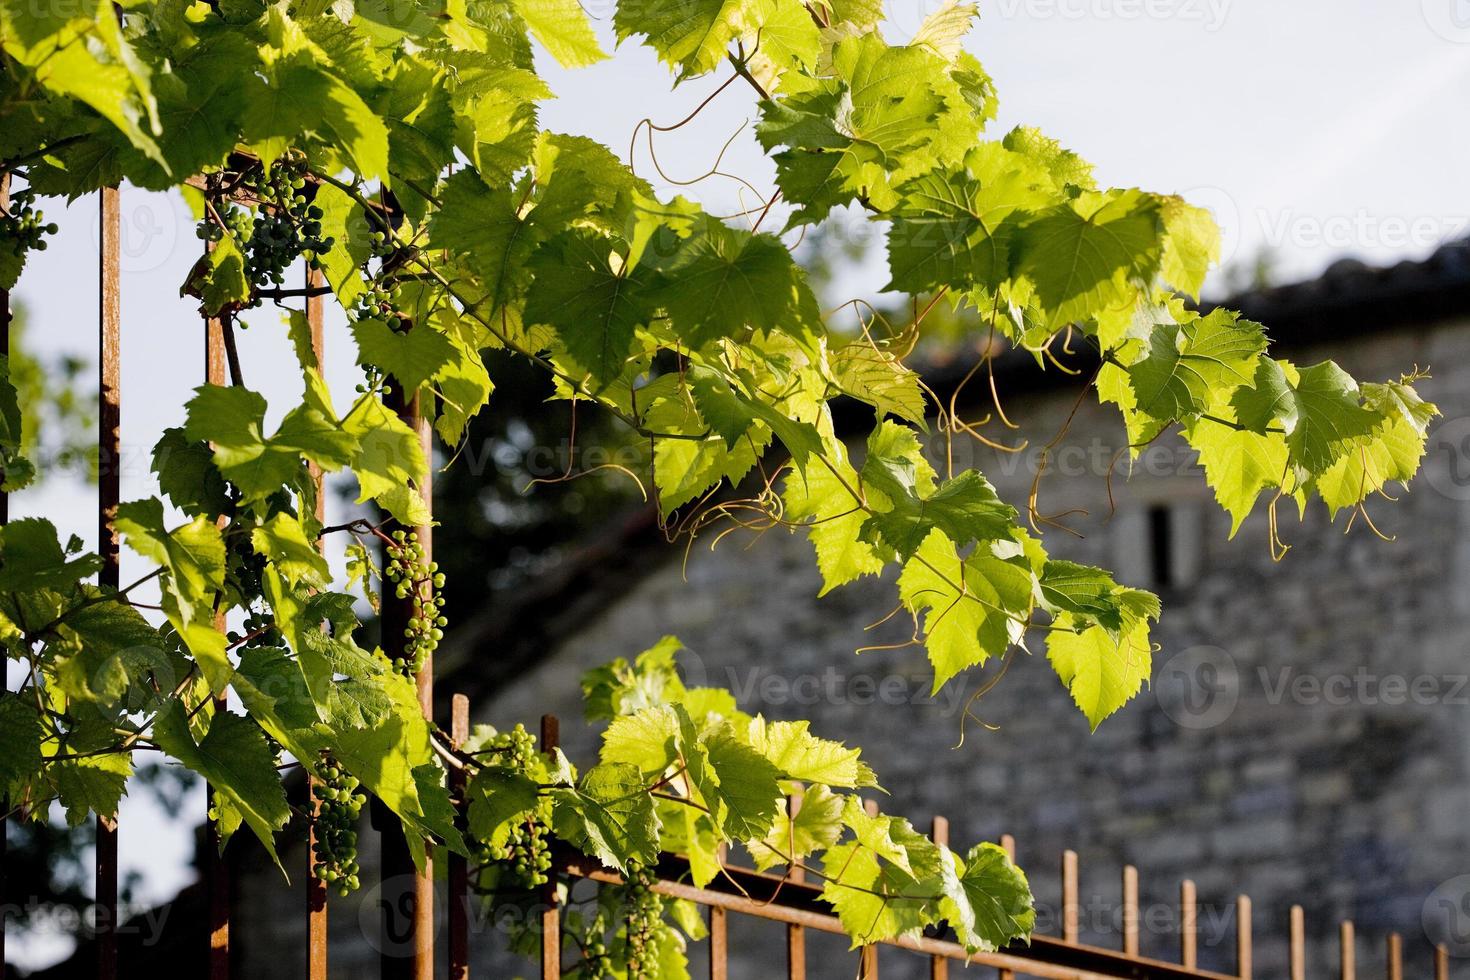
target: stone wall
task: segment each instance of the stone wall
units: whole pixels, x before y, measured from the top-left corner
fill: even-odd
[[[1258,976],[1284,976],[1287,910],[1294,901],[1305,905],[1315,967],[1335,965],[1336,921],[1347,916],[1359,922],[1363,970],[1380,963],[1383,932],[1403,931],[1413,976],[1426,975],[1425,901],[1438,885],[1470,870],[1470,697],[1465,627],[1470,607],[1470,481],[1470,411],[1470,327],[1456,326],[1355,343],[1332,353],[1350,372],[1371,379],[1418,364],[1436,370],[1423,389],[1445,411],[1444,432],[1410,494],[1369,505],[1383,541],[1359,522],[1348,535],[1316,509],[1298,526],[1293,505],[1281,505],[1283,537],[1294,547],[1282,563],[1271,561],[1263,504],[1230,541],[1228,524],[1178,442],[1151,446],[1129,479],[1120,464],[1112,482],[1116,510],[1110,514],[1105,473],[1122,433],[1115,413],[1085,401],[1039,490],[1043,512],[1088,511],[1065,519],[1083,537],[1047,530],[1051,554],[1113,567],[1125,583],[1157,588],[1165,600],[1151,688],[1092,733],[1041,655],[1018,655],[994,690],[973,704],[961,741],[964,705],[996,664],[929,697],[931,673],[919,648],[854,652],[908,638],[901,615],[869,631],[897,602],[892,581],[863,580],[818,601],[818,579],[804,535],[729,536],[713,555],[702,541],[680,561],[629,570],[628,590],[508,690],[478,708],[478,719],[503,726],[557,712],[572,759],[590,760],[596,736],[579,723],[578,680],[584,670],[675,633],[688,645],[691,681],[732,687],[743,709],[776,718],[812,717],[817,732],[861,745],[889,793],[882,805],[925,828],[933,813],[949,817],[957,846],[1014,833],[1048,930],[1055,931],[1059,853],[1069,846],[1081,853],[1084,940],[1116,947],[1120,868],[1130,862],[1141,869],[1144,952],[1174,958],[1178,881],[1189,876],[1198,884],[1201,966],[1233,969],[1234,898],[1243,891],[1255,900]],[[1047,442],[1073,409],[1074,388],[1003,402],[1019,433],[991,423],[988,435],[1038,447]],[[241,935],[244,976],[270,976],[272,949],[299,948],[300,910],[292,904],[274,922],[252,921]],[[1024,508],[1037,456],[956,447],[957,464],[979,463],[1010,502]],[[736,923],[732,943],[750,976],[778,976],[779,926]],[[343,975],[364,952],[356,904],[334,902],[334,955]],[[813,976],[852,977],[856,962],[835,941],[813,939]],[[883,977],[928,976],[914,959],[885,954]],[[507,977],[519,968],[487,955],[482,976]],[[251,894],[271,903],[268,885],[250,884]],[[1327,354],[1293,350],[1300,364]]]

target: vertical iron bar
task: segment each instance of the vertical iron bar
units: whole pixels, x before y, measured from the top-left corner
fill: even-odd
[[[448,930],[449,980],[469,980],[469,908],[470,896],[468,864],[463,856],[451,853],[448,858]],[[459,750],[470,737],[470,710],[468,697],[456,693],[452,698],[451,719],[451,740],[455,750]],[[461,809],[459,820],[463,823],[466,776],[463,769],[452,769],[450,775],[451,790]]]
[[[1402,980],[1402,939],[1400,933],[1389,933],[1387,940],[1387,980]]]
[[[420,871],[414,867],[403,833],[389,830],[383,840],[385,874],[412,876],[413,892],[411,919],[413,954],[411,964],[385,943],[382,962],[383,976],[408,980],[434,980],[434,891],[432,846],[426,847],[425,867]],[[421,410],[419,392],[405,392],[395,378],[392,397],[384,400],[417,436],[425,459],[432,463],[432,446],[429,422]],[[391,656],[396,649],[401,655],[407,621],[414,616],[414,598],[411,594],[401,601],[388,594],[383,601],[382,629],[384,646]],[[429,654],[415,677],[420,705],[427,719],[433,717],[432,658]],[[406,529],[416,534],[425,566],[432,561],[432,517],[427,515],[426,523]],[[417,489],[428,510],[432,510],[432,468],[431,464]],[[385,915],[392,916],[392,910],[385,904]]]
[[[1436,944],[1434,951],[1434,980],[1449,980],[1450,975],[1449,962],[1449,952],[1446,944]]]
[[[1131,865],[1123,867],[1122,878],[1123,951],[1126,955],[1136,957],[1139,951],[1138,874],[1137,869]]]
[[[860,980],[877,980],[879,967],[878,958],[878,947],[874,945],[868,945],[861,948],[860,957],[859,976]],[[875,800],[869,799],[864,801],[864,812],[871,817],[876,817],[879,813],[879,805]]]
[[[1064,942],[1074,944],[1078,942],[1078,916],[1079,892],[1078,854],[1072,850],[1064,850],[1062,857],[1061,871],[1062,883],[1062,938]]]
[[[316,826],[321,807],[313,792],[317,781],[307,768],[307,798],[311,813],[308,823],[308,841],[306,881],[308,932],[307,980],[328,980],[328,925],[327,884],[314,875],[316,860]],[[308,266],[305,278],[308,294],[305,305],[313,357],[318,371],[324,367],[324,338],[323,334],[324,296],[311,295],[310,289],[322,285],[324,278],[320,270]],[[309,467],[315,495],[315,516],[318,523],[323,523],[325,515],[324,484],[322,471],[314,462]],[[318,537],[318,549],[325,552],[325,540]]]
[[[1237,900],[1237,975],[1243,980],[1251,980],[1253,969],[1252,904],[1248,896],[1240,895]]]
[[[708,925],[708,954],[709,958],[708,969],[709,980],[728,980],[728,953],[727,912],[724,908],[710,907]]]
[[[1289,954],[1290,960],[1290,980],[1305,980],[1305,936],[1304,913],[1302,906],[1293,904],[1290,911]]]
[[[1002,834],[1000,838],[1000,845],[1012,862],[1015,863],[1016,853],[1016,843],[1014,837],[1009,834]],[[1011,970],[1002,969],[997,972],[997,980],[1015,980],[1015,975]]]
[[[542,946],[542,980],[561,980],[561,948],[562,942],[560,910],[558,904],[558,877],[553,869],[543,890],[543,909],[541,914]],[[541,720],[541,744],[543,752],[550,752],[559,745],[559,723],[556,715],[544,715]]]
[[[9,290],[0,288],[0,352],[8,361],[10,350],[11,311]],[[0,896],[5,895],[4,880],[4,868],[7,858],[7,836],[8,820],[0,816]],[[0,980],[6,977],[5,921],[5,911],[0,907]],[[0,206],[8,210],[9,204],[10,172],[0,169]],[[0,488],[0,527],[8,523],[8,494]],[[9,802],[7,798],[3,803],[8,813]]]
[[[1180,885],[1180,946],[1181,964],[1188,969],[1194,969],[1197,964],[1197,899],[1195,882],[1186,878]]]
[[[228,980],[230,962],[230,897],[231,885],[228,866],[220,847],[220,836],[215,821],[208,819],[206,838],[206,872],[209,900],[209,973],[211,980]],[[226,381],[226,324],[223,317],[205,317],[205,381],[212,385],[224,385]],[[214,698],[214,711],[224,710],[227,701],[222,694]],[[217,615],[214,626],[223,632],[225,626],[224,615]],[[209,807],[213,810],[213,789],[208,789],[207,794]],[[213,249],[213,243],[207,243],[207,249]]]
[[[931,836],[935,844],[947,847],[949,843],[949,822],[944,816],[936,815],[932,822]],[[947,957],[936,955],[930,959],[930,980],[948,980],[949,974]]]
[[[787,946],[788,980],[806,980],[805,931],[799,926],[787,926]],[[799,812],[802,804],[802,796],[799,790],[788,798],[789,817],[794,820]],[[788,869],[788,876],[793,882],[800,883],[805,881],[805,868],[798,863],[794,862]]]
[[[1352,921],[1346,920],[1340,923],[1339,934],[1340,947],[1339,962],[1339,974],[1340,980],[1355,980],[1356,972],[1355,949],[1355,929]]]
[[[119,550],[114,524],[120,496],[120,383],[120,190],[115,186],[100,189],[99,280],[99,553],[102,563],[98,584],[115,589],[119,586]],[[98,816],[96,834],[96,902],[98,973],[99,980],[113,980],[117,975],[117,907],[118,855],[117,820]]]

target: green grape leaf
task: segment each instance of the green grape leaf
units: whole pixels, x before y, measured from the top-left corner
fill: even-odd
[[[1086,620],[1064,611],[1057,616],[1047,640],[1048,656],[1052,666],[1095,731],[1102,721],[1129,701],[1150,677],[1152,656],[1148,620],[1158,616],[1158,599],[1147,592],[1124,590],[1120,597],[1123,602],[1123,627],[1115,633],[1100,625],[1085,626]]]
[[[290,585],[304,584],[317,588],[326,588],[331,582],[331,570],[318,548],[308,539],[302,525],[293,515],[283,512],[275,515],[251,531],[251,542],[256,552],[271,561]]]
[[[1151,330],[1149,354],[1128,368],[1129,379],[1135,394],[1137,410],[1151,417],[1155,422],[1144,434],[1144,441],[1153,437],[1162,426],[1174,420],[1187,420],[1208,410],[1216,391],[1237,388],[1250,382],[1267,343],[1261,325],[1239,319],[1238,315],[1220,309],[1184,324],[1157,324]]]
[[[747,734],[751,748],[762,755],[779,770],[783,778],[841,788],[877,787],[875,774],[860,760],[861,750],[851,749],[841,743],[819,738],[810,733],[808,721],[785,722],[781,721],[769,722],[758,716],[752,721]]]
[[[414,391],[448,365],[456,354],[449,337],[425,324],[416,324],[410,329],[395,331],[382,319],[366,318],[353,321],[352,332],[359,350],[358,364],[375,365],[390,373],[405,391]]]
[[[273,836],[289,821],[291,814],[273,756],[259,727],[248,719],[225,710],[217,710],[210,719],[205,735],[196,744],[182,700],[170,701],[154,722],[153,738],[162,749],[186,767],[204,777],[214,791],[229,800],[254,832],[279,868],[280,864]],[[221,846],[229,839],[222,833]]]
[[[0,789],[8,799],[22,799],[24,786],[42,771],[43,764],[40,747],[45,731],[35,706],[16,694],[7,692],[0,696],[0,742],[6,746],[6,751],[0,754]]]
[[[962,547],[978,540],[995,540],[1009,537],[1018,513],[1000,500],[991,486],[977,470],[968,470],[938,486],[913,432],[893,422],[883,422],[870,436],[867,455],[862,470],[863,487],[878,491],[882,498],[869,501],[874,511],[863,527],[863,537],[873,544],[880,540],[906,559],[914,554],[934,530],[942,531],[954,544]]]
[[[1253,433],[1264,434],[1277,422],[1284,428],[1292,460],[1313,474],[1322,474],[1345,452],[1348,441],[1370,432],[1375,416],[1360,404],[1361,396],[1356,382],[1331,360],[1298,371],[1285,362],[1263,357],[1258,363],[1252,385],[1237,389],[1232,398],[1238,421]]]
[[[67,588],[96,573],[101,567],[100,559],[94,554],[71,558],[64,552],[55,527],[50,521],[43,518],[22,518],[0,526],[0,591],[9,591],[51,588]]]
[[[983,843],[971,849],[962,862],[954,855],[959,874],[954,878],[945,877],[946,894],[940,905],[945,919],[953,927],[960,942],[970,951],[992,951],[1003,947],[1018,938],[1027,940],[1036,925],[1032,894],[1025,873],[1014,864],[1004,850],[995,844]]]
[[[784,798],[778,801],[778,814],[771,830],[763,840],[750,848],[757,868],[763,871],[791,860],[800,861],[817,851],[829,848],[837,842],[843,830],[844,798],[819,783],[805,790],[793,816]]]
[[[533,35],[563,67],[571,68],[584,67],[605,59],[607,55],[601,48],[584,11],[577,0],[513,0],[514,9],[525,20]]]
[[[943,286],[965,291],[978,286],[994,289],[1010,277],[1013,260],[1012,249],[1022,217],[1056,201],[1045,174],[1023,157],[991,142],[978,147],[966,157],[966,171],[928,173],[899,188],[900,202],[887,238],[891,279],[886,289],[918,294],[931,292]]]
[[[566,352],[575,365],[590,374],[598,389],[621,376],[631,353],[636,329],[650,320],[656,310],[648,276],[624,263],[616,242],[592,232],[572,230],[544,243],[531,258],[530,268],[534,276],[522,317],[527,325],[545,324],[554,328]]]
[[[916,618],[922,618],[925,647],[935,671],[934,691],[938,691],[947,681],[966,668],[979,665],[1022,641],[1033,602],[1034,575],[1028,568],[981,549],[962,560],[953,542],[935,529],[905,564],[898,583],[901,601]]]
[[[226,483],[214,463],[214,455],[206,441],[187,439],[182,428],[172,427],[165,430],[153,450],[152,471],[158,478],[160,488],[173,504],[189,516],[207,515],[212,516],[225,513],[230,506]]]
[[[233,669],[226,655],[226,637],[215,626],[215,595],[224,587],[225,545],[218,525],[203,515],[171,531],[166,528],[162,503],[157,497],[120,504],[114,524],[132,550],[164,568],[161,584],[163,611],[201,667],[212,691],[220,694],[228,687]]]
[[[1186,424],[1184,438],[1197,453],[1206,478],[1220,505],[1232,517],[1231,538],[1235,536],[1263,490],[1281,486],[1289,474],[1288,463],[1290,454],[1283,432],[1256,433],[1234,427],[1235,411],[1224,393],[1217,393],[1210,412],[1214,419],[1201,418]]]
[[[638,768],[630,764],[605,762],[588,770],[575,790],[558,788],[551,791],[554,802],[554,829],[557,835],[610,867],[626,871],[629,860],[651,865],[658,859],[659,824],[653,800]]]
[[[1066,204],[1055,207],[1025,226],[1017,236],[1018,270],[1032,281],[1041,304],[1056,325],[1085,320],[1102,312],[1130,306],[1137,293],[1136,281],[1151,279],[1161,262],[1160,212],[1157,200],[1137,190],[1105,193],[1086,191]]]
[[[862,577],[881,573],[887,563],[862,536],[861,530],[868,517],[853,494],[859,485],[858,473],[847,460],[845,448],[839,443],[825,449],[826,460],[830,465],[808,467],[805,474],[793,472],[787,476],[783,492],[787,520],[806,524],[823,581],[819,595],[825,595],[833,589]]]
[[[211,317],[236,311],[248,304],[251,294],[251,286],[245,272],[245,259],[233,237],[227,234],[212,246],[206,254],[195,266],[180,291],[180,295],[192,295],[200,298],[202,311]]]
[[[65,807],[67,824],[72,827],[81,826],[93,813],[110,818],[116,816],[121,798],[126,794],[126,784],[133,771],[130,753],[106,753],[98,755],[51,763],[46,773],[54,783],[59,801]]]

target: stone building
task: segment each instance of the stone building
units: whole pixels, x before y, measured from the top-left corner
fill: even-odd
[[[1123,433],[1116,413],[1086,397],[1040,484],[1040,509],[1059,514],[1082,536],[1047,531],[1051,554],[1111,567],[1123,583],[1154,589],[1164,598],[1152,686],[1092,734],[1042,656],[1017,656],[995,689],[974,703],[960,744],[965,705],[994,665],[929,698],[931,672],[919,648],[853,653],[908,636],[902,623],[865,631],[895,605],[893,581],[864,579],[823,598],[806,536],[778,531],[689,550],[665,545],[644,514],[598,536],[533,587],[495,598],[441,647],[438,692],[470,694],[476,720],[503,726],[551,712],[563,718],[563,741],[574,760],[591,759],[596,735],[579,723],[578,679],[584,670],[673,634],[684,640],[692,681],[732,687],[743,709],[776,718],[812,718],[816,731],[860,745],[890,794],[883,807],[924,827],[934,813],[948,816],[956,845],[1014,834],[1047,929],[1055,930],[1061,850],[1076,849],[1082,869],[1082,940],[1119,946],[1119,874],[1124,863],[1141,869],[1143,952],[1175,959],[1178,881],[1189,876],[1198,886],[1201,967],[1234,969],[1234,897],[1253,896],[1257,976],[1285,976],[1288,907],[1305,906],[1311,964],[1335,967],[1337,920],[1357,921],[1362,970],[1378,969],[1384,933],[1403,932],[1412,975],[1427,975],[1427,929],[1470,956],[1470,860],[1470,421],[1470,246],[1460,242],[1423,261],[1381,270],[1341,261],[1316,281],[1237,296],[1226,304],[1265,324],[1282,354],[1304,364],[1331,356],[1357,377],[1379,380],[1419,366],[1433,371],[1420,389],[1442,409],[1421,474],[1408,493],[1368,505],[1384,541],[1359,521],[1350,534],[1315,507],[1300,524],[1282,507],[1285,560],[1271,560],[1264,500],[1235,537],[1182,442],[1155,443],[1132,468],[1106,475]],[[1068,418],[1083,379],[1003,362],[997,374],[1003,408],[1022,429],[985,431],[1029,449],[1017,454],[964,450],[1012,504],[1024,505],[1042,447]],[[305,944],[301,890],[264,871],[238,880],[235,950],[240,977],[276,977]],[[332,907],[333,976],[362,973],[383,941],[372,888]],[[752,977],[778,976],[779,926],[732,922],[732,944]],[[856,963],[839,944],[813,939],[813,976],[852,977]],[[488,924],[477,942],[488,978],[534,973],[488,951],[500,941]],[[925,964],[898,956],[883,963],[883,977],[927,976]],[[989,404],[988,385],[973,385],[972,418]]]

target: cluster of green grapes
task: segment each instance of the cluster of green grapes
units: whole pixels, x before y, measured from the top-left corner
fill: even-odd
[[[503,843],[486,843],[481,848],[482,860],[501,865],[509,870],[522,887],[532,888],[547,884],[551,860],[548,838],[547,807],[544,803],[519,817],[511,823],[507,837]],[[523,773],[528,772],[536,755],[535,738],[519,723],[512,731],[498,734],[487,742],[481,753],[495,759],[495,764]]]
[[[391,291],[379,282],[374,280],[354,301],[350,313],[356,321],[373,319],[384,321],[390,329],[397,333],[407,332],[412,325],[410,319],[395,309]]]
[[[605,938],[608,930],[608,923],[603,911],[600,907],[597,913],[588,926],[587,935],[582,944],[582,959],[580,976],[593,980],[604,980],[615,976],[614,962]]]
[[[18,257],[31,250],[44,251],[48,246],[43,236],[57,234],[58,225],[46,222],[42,211],[34,208],[34,195],[28,188],[13,193],[6,213],[0,213],[0,247],[7,247],[11,254]]]
[[[223,239],[227,231],[234,241],[242,243],[248,242],[253,225],[250,212],[246,209],[230,205],[217,210],[224,225],[222,226],[207,214],[196,226],[196,236],[205,242],[217,242]]]
[[[313,795],[320,803],[315,822],[315,850],[313,872],[317,878],[329,884],[335,884],[340,895],[345,896],[359,887],[359,865],[357,859],[357,827],[359,815],[367,797],[356,791],[360,782],[355,777],[341,769],[329,755],[324,753],[314,773]]]
[[[632,977],[654,976],[657,968],[657,949],[655,936],[662,923],[663,902],[653,890],[655,875],[647,866],[630,861],[624,898],[626,918],[625,931],[627,958],[627,976]]]
[[[438,590],[443,588],[445,578],[435,562],[424,563],[423,549],[415,532],[394,531],[384,572],[386,579],[392,583],[396,597],[401,600],[413,597],[413,611],[404,630],[403,656],[395,659],[395,667],[411,676],[419,672],[442,638],[447,619],[442,613],[443,599]]]
[[[283,284],[285,271],[297,258],[303,258],[315,268],[317,264],[317,256],[333,248],[334,238],[322,236],[322,209],[311,202],[308,195],[304,164],[284,157],[274,165],[268,175],[258,174],[246,178],[245,187],[261,204],[255,215],[249,241],[246,275],[255,283],[273,282],[277,287]]]

